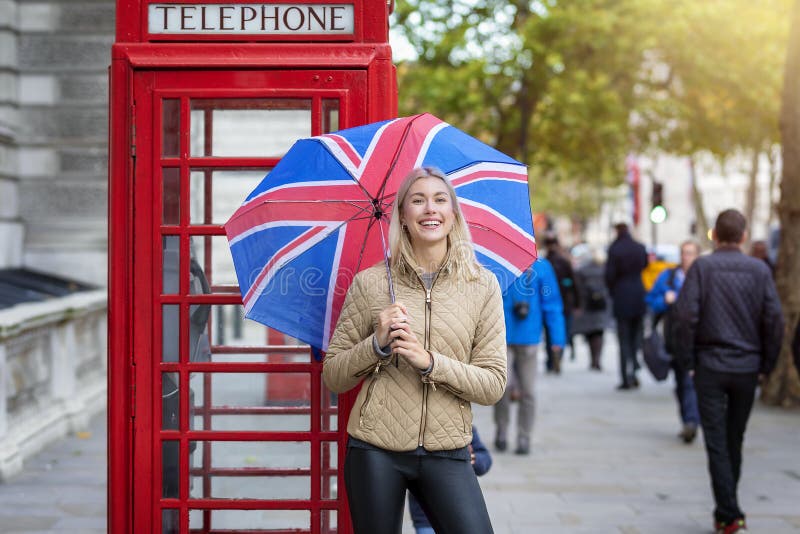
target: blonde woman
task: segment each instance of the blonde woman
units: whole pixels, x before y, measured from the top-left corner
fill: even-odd
[[[347,429],[349,436],[344,472],[353,526],[357,534],[398,534],[401,530],[406,490],[416,496],[438,534],[493,533],[487,509],[470,460],[472,414],[470,402],[491,406],[502,397],[506,382],[506,345],[501,293],[496,277],[477,263],[468,230],[451,183],[437,168],[413,169],[398,190],[390,224],[391,274],[396,301],[391,302],[387,269],[381,264],[357,274],[351,285],[324,362],[324,381],[331,391],[343,393],[365,381],[351,411]]]

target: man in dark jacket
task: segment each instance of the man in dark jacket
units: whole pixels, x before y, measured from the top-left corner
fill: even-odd
[[[619,345],[621,382],[617,389],[624,390],[639,387],[639,382],[636,373],[639,367],[637,360],[637,353],[642,344],[643,320],[645,313],[645,291],[640,275],[647,265],[647,253],[645,247],[631,237],[627,224],[620,223],[615,226],[617,237],[609,248],[605,271],[605,281],[611,295]]]
[[[745,531],[745,516],[738,504],[737,489],[741,466],[742,443],[759,378],[772,372],[779,353],[782,339],[783,323],[780,304],[769,267],[762,261],[744,255],[740,248],[746,237],[746,220],[739,211],[731,209],[719,213],[713,232],[715,251],[710,255],[698,258],[689,270],[675,306],[675,327],[682,347],[679,352],[683,366],[693,372],[716,507],[714,511],[715,528],[718,533],[729,534]]]

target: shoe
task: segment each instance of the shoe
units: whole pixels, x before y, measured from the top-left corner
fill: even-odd
[[[718,521],[715,522],[715,534],[746,534],[747,532],[745,520],[743,518],[739,518],[729,523]]]
[[[640,387],[640,383],[637,377],[635,375],[631,380],[631,387],[635,389],[637,389]]]
[[[500,452],[503,452],[507,450],[507,440],[504,438],[497,437],[494,442],[495,449]]]
[[[561,374],[561,355],[559,354],[554,354],[552,360],[552,369],[555,374]]]
[[[679,433],[679,437],[687,444],[691,444],[696,437],[697,433],[697,425],[694,423],[688,423],[683,426],[683,430]]]
[[[517,455],[528,455],[530,452],[530,446],[528,440],[522,440],[522,438],[519,442],[517,447],[514,452]]]
[[[616,388],[616,390],[620,391],[625,390],[630,390],[631,388],[631,386],[627,383],[621,383],[623,384],[619,384]]]

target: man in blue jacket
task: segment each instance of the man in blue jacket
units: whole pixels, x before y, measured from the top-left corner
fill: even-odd
[[[697,259],[689,270],[675,306],[676,328],[680,345],[678,353],[684,367],[693,372],[715,503],[714,517],[716,533],[731,534],[745,532],[745,516],[738,504],[737,487],[741,472],[742,445],[759,378],[769,374],[774,367],[781,347],[783,328],[782,311],[770,269],[763,261],[743,255],[741,246],[746,237],[746,220],[739,211],[731,209],[719,213],[713,232],[716,247],[714,253]]]
[[[530,437],[533,425],[535,404],[534,387],[537,363],[537,349],[541,339],[543,320],[550,332],[552,348],[560,353],[566,341],[565,323],[558,281],[551,265],[546,259],[540,258],[507,289],[503,297],[506,332],[509,379],[504,396],[494,407],[494,416],[496,427],[495,447],[499,451],[506,451],[511,393],[516,385],[520,393],[520,406],[517,421],[518,425],[516,454],[527,455],[530,450]]]
[[[682,288],[686,274],[693,263],[700,253],[700,245],[695,241],[689,240],[682,243],[680,249],[681,262],[679,266],[664,270],[658,277],[653,287],[646,295],[646,302],[654,314],[654,323],[661,323],[667,351],[673,356],[671,366],[674,373],[676,382],[675,393],[683,426],[679,435],[687,445],[694,441],[700,421],[693,381],[687,370],[682,367],[681,360],[676,353],[677,342],[673,326],[672,308]]]

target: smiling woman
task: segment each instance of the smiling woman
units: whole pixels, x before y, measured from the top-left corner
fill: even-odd
[[[411,491],[422,505],[437,533],[492,533],[492,526],[470,459],[469,445],[472,439],[471,401],[486,405],[495,403],[503,394],[506,381],[505,335],[500,288],[495,276],[477,263],[470,235],[453,187],[441,171],[433,168],[413,169],[398,188],[390,223],[391,272],[397,300],[389,298],[389,275],[381,263],[356,275],[349,290],[324,362],[323,378],[331,391],[344,393],[365,380],[351,411],[348,426],[349,438],[344,470],[354,532],[376,534],[399,532],[401,527],[406,490]]]

